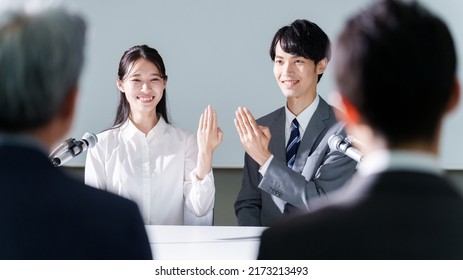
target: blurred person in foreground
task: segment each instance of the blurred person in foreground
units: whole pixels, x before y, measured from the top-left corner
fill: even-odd
[[[263,259],[463,259],[463,199],[456,186],[446,178],[438,163],[438,151],[443,121],[446,115],[458,106],[460,87],[456,75],[456,51],[450,31],[443,21],[416,2],[379,1],[349,19],[338,39],[334,61],[336,81],[345,115],[339,117],[347,123],[346,132],[363,141],[364,160],[359,164],[358,172],[350,183],[332,196],[330,204],[322,206],[317,211],[266,230],[262,235],[258,258]]]
[[[0,259],[152,259],[151,249],[139,211],[135,203],[115,195],[87,186],[65,175],[62,170],[55,168],[48,158],[49,150],[66,135],[72,124],[78,91],[78,82],[84,60],[84,47],[86,24],[80,16],[58,7],[32,12],[25,12],[20,9],[1,11],[0,22],[0,222],[2,226],[0,233]]]

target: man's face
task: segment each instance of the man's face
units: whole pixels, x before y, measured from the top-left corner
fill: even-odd
[[[303,57],[290,54],[285,52],[281,49],[280,42],[277,42],[275,49],[275,55],[273,71],[277,82],[282,92],[286,98],[296,98],[294,99],[309,97],[313,99],[316,94],[317,83],[318,79],[318,74],[323,72],[324,70],[317,69],[314,61]]]

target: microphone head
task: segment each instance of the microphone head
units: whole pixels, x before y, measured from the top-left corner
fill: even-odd
[[[339,145],[344,138],[341,136],[337,134],[333,134],[335,135],[330,136],[328,140],[328,144],[330,148],[330,149],[339,151]]]
[[[89,133],[87,132],[83,135],[82,140],[86,140],[86,141],[88,144],[88,148],[91,148],[95,146],[98,141],[98,140],[97,136],[93,133]]]

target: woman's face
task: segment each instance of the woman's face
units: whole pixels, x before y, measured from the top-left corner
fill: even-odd
[[[131,113],[156,113],[156,107],[163,95],[163,92],[166,86],[166,80],[162,78],[161,74],[155,64],[148,60],[144,59],[139,59],[132,64],[126,77],[123,81],[117,80],[116,83],[120,91],[124,93],[130,105]]]

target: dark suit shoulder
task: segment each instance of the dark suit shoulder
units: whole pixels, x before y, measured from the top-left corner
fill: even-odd
[[[278,253],[288,259],[463,259],[463,199],[452,184],[444,177],[418,172],[399,171],[397,172],[385,172],[369,178],[367,185],[363,186],[357,183],[355,187],[364,188],[362,195],[349,202],[349,199],[331,204],[312,213],[286,221],[268,230],[263,234],[259,258],[268,259],[279,259]]]
[[[46,155],[38,150],[22,148],[0,148],[0,175],[2,182],[0,189],[0,221],[4,227],[0,235],[0,245],[3,249],[0,253],[0,259],[151,259],[152,255],[147,235],[137,206],[134,202],[111,193],[93,188],[69,176],[60,169],[53,167]]]
[[[267,126],[274,122],[276,120],[282,117],[285,118],[285,108],[284,106],[277,109],[272,112],[261,117],[256,120],[259,125],[262,125]]]
[[[338,122],[338,120],[336,117],[336,113],[340,113],[341,115],[341,111],[335,107],[326,102],[322,97],[320,97],[320,101],[318,106],[314,114],[318,114],[322,120],[324,120],[329,126]]]

